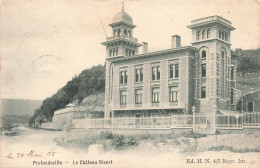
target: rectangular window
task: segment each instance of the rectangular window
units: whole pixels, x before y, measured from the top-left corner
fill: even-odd
[[[206,77],[206,64],[201,64],[201,73],[202,77]]]
[[[127,77],[127,71],[123,71],[125,72],[124,84],[127,84],[127,79],[128,75]]]
[[[135,82],[143,82],[143,69],[136,69],[135,72]]]
[[[254,110],[253,104],[254,106],[253,102],[247,102],[248,108],[248,112],[253,112]]]
[[[127,71],[120,71],[120,84],[127,84]]]
[[[140,69],[140,82],[143,82],[143,69]]]
[[[142,89],[136,89],[135,92],[135,104],[142,104]]]
[[[124,80],[124,71],[120,71],[120,84],[123,84]]]
[[[157,66],[157,80],[160,80],[160,68],[161,67]]]
[[[153,67],[152,68],[152,80],[160,80],[160,66],[155,66]]]
[[[231,88],[230,100],[230,104],[234,104],[234,90],[235,89]]]
[[[155,80],[156,78],[156,67],[152,67],[152,80]]]
[[[159,103],[160,101],[159,97],[160,95],[160,88],[152,88],[152,103]]]
[[[170,68],[170,79],[177,78],[179,77],[179,64],[171,64],[169,68]]]
[[[201,89],[201,98],[206,98],[206,86],[202,86]]]
[[[175,78],[178,78],[179,76],[179,64],[175,64]]]
[[[174,78],[173,77],[174,71],[173,73],[174,69],[173,66],[174,68],[174,64],[171,64],[170,67],[170,79]]]
[[[169,101],[172,102],[178,102],[178,86],[172,86],[168,89],[170,90],[169,93]]]
[[[234,68],[235,67],[231,66],[231,80],[234,80]]]
[[[126,105],[127,103],[127,91],[125,90],[121,90],[120,93],[120,105]]]

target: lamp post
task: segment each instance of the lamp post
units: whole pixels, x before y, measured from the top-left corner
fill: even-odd
[[[192,110],[193,116],[193,131],[195,131],[195,114],[196,108],[193,104]]]

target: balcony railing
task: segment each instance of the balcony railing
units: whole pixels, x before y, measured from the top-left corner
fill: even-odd
[[[192,24],[196,24],[206,22],[215,20],[219,20],[229,25],[231,25],[231,22],[219,16],[210,16],[208,17],[203,18],[199,19],[198,19],[191,21]]]
[[[129,40],[133,42],[137,42],[139,41],[135,38],[130,37],[121,35],[122,36],[116,36],[108,37],[107,40],[108,41],[119,39],[125,39]]]

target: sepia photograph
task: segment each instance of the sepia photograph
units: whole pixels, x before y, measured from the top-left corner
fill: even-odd
[[[154,168],[196,168],[200,167],[211,168],[260,168],[260,162],[260,0],[254,0],[173,0],[48,0],[0,0],[0,72],[1,76],[0,145],[0,168]]]

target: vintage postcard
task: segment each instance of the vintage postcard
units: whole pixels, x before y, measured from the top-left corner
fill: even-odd
[[[221,168],[260,168],[260,12],[260,0],[228,0],[224,1],[184,0],[127,0],[123,1],[103,0],[1,0],[0,19],[1,89],[0,168],[132,168],[196,168],[200,167]]]

